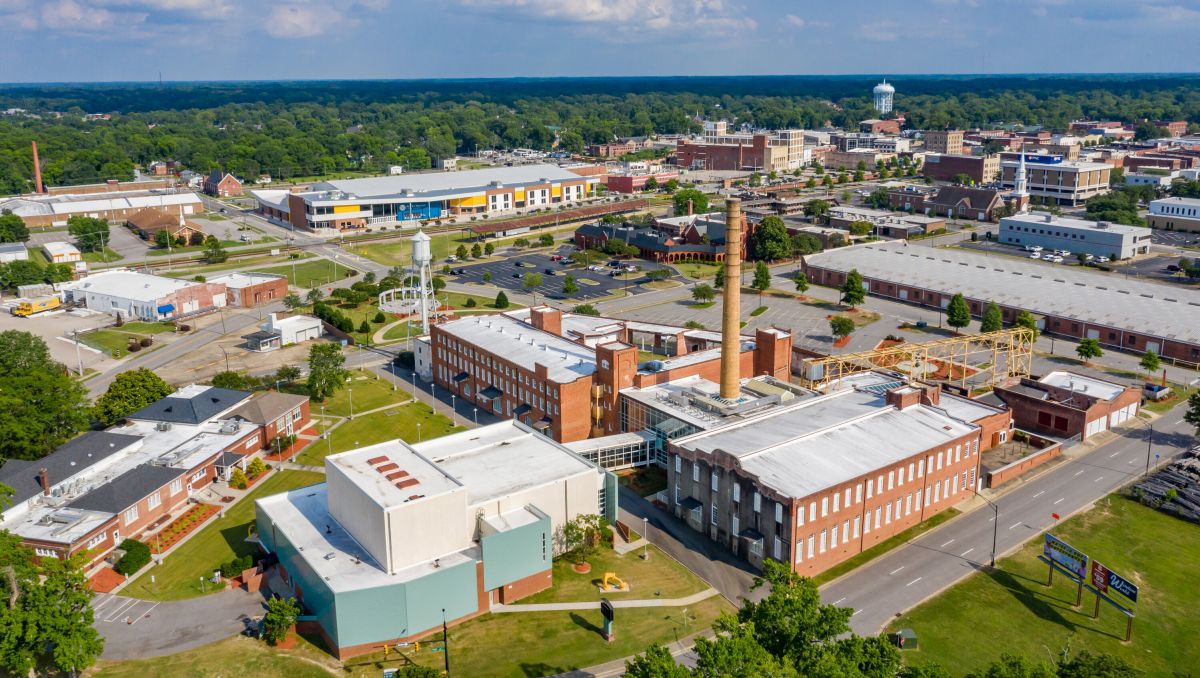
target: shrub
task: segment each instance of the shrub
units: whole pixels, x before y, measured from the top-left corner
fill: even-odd
[[[244,472],[239,468],[235,468],[231,475],[229,482],[230,487],[237,489],[245,489],[248,485],[248,480]]]
[[[265,464],[261,458],[254,458],[247,467],[247,474],[249,478],[256,478],[266,470]]]
[[[474,298],[468,298],[464,305],[467,308],[474,308],[478,305]]]
[[[404,368],[411,369],[415,366],[415,357],[413,351],[401,351],[395,360],[396,365]]]
[[[374,317],[373,320],[374,323],[384,323],[386,320],[386,318],[382,311],[378,311]]]
[[[152,337],[144,337],[139,340],[140,347],[148,347],[152,345],[153,341]]]
[[[231,578],[239,575],[244,571],[254,566],[253,555],[247,554],[220,565],[219,570],[223,578]]]
[[[149,547],[142,542],[132,539],[125,539],[118,547],[125,552],[114,567],[115,571],[125,576],[129,576],[135,573],[150,562],[151,556]]]
[[[295,598],[274,598],[268,601],[268,609],[263,619],[263,637],[269,645],[275,645],[285,639],[288,629],[295,623],[300,611]]]
[[[136,352],[140,351],[141,347],[136,341],[132,341],[127,347],[128,352]]]
[[[371,329],[370,325],[367,320],[364,319],[359,325],[358,330],[361,333],[370,333]]]

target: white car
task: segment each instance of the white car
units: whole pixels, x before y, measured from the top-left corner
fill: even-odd
[[[1107,257],[1101,256],[1094,259],[1098,263],[1107,263],[1111,260]]]
[[[1061,263],[1065,262],[1063,257],[1058,255],[1054,255],[1050,260],[1054,263]]]
[[[1030,260],[1031,259],[1032,259],[1036,260],[1041,259],[1041,255],[1037,252],[1034,252],[1029,255]]]
[[[1095,257],[1094,255],[1089,254],[1085,254],[1084,256],[1084,260],[1087,261],[1091,261],[1096,258]]]
[[[1041,255],[1041,259],[1045,261],[1052,261],[1055,256],[1058,256],[1054,254],[1046,253],[1048,254]]]
[[[1029,252],[1039,253],[1044,249],[1040,246],[1036,245],[1026,245],[1024,249]]]

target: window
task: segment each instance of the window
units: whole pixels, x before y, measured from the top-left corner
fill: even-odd
[[[35,554],[40,557],[44,557],[59,558],[57,550],[39,547],[35,547]]]
[[[960,445],[956,445],[955,450],[955,463],[958,463],[961,459],[961,443]]]
[[[833,512],[836,513],[840,510],[840,493],[833,493]]]
[[[939,451],[937,454],[936,469],[941,471],[943,464],[943,452]]]
[[[888,481],[887,488],[889,491],[893,489],[894,485],[894,481],[895,471],[889,471],[888,476]]]
[[[177,479],[172,481],[169,488],[170,494],[174,495],[182,491],[182,479]]]
[[[871,530],[871,515],[868,511],[864,523],[863,534],[869,534]]]
[[[878,530],[881,526],[881,517],[882,511],[881,507],[876,507],[875,512],[875,529]]]
[[[933,494],[933,502],[935,503],[940,500],[940,484],[936,483],[933,486],[934,491]]]
[[[714,469],[711,473],[711,489],[714,493],[718,491],[719,483],[718,473]]]
[[[835,548],[838,546],[839,540],[839,526],[835,523],[831,529],[831,546]]]
[[[753,496],[753,510],[756,514],[761,511],[761,496],[756,490]]]
[[[739,533],[739,529],[740,525],[738,515],[731,515],[731,534],[736,535]]]
[[[809,559],[813,558],[815,554],[814,549],[814,534],[809,534],[807,541],[807,553]]]
[[[740,502],[740,485],[735,482],[732,485],[732,498],[734,502]]]
[[[829,497],[823,497],[821,500],[821,517],[825,517],[828,515],[829,501]]]
[[[94,536],[87,542],[86,547],[87,549],[91,549],[105,541],[107,537],[107,534],[103,532]]]
[[[799,563],[803,561],[803,541],[798,539],[795,545],[795,562]]]
[[[916,498],[916,504],[919,508],[921,506],[922,498],[922,490],[918,489],[915,494]]]
[[[147,505],[148,509],[152,510],[158,507],[161,503],[161,495],[157,492],[149,496],[147,500]]]
[[[905,515],[911,514],[912,510],[913,496],[910,492],[905,499]]]
[[[809,522],[817,520],[817,506],[815,501],[811,501],[809,505]]]
[[[139,516],[138,510],[137,506],[133,506],[124,512],[124,522],[128,524],[133,522],[137,520]]]
[[[781,559],[781,552],[782,543],[779,537],[775,536],[773,543],[773,557],[777,560]]]
[[[189,481],[194,483],[204,479],[207,474],[207,469],[202,469],[191,476]]]
[[[862,502],[863,486],[860,482],[856,487],[855,492],[855,504]]]
[[[823,554],[827,548],[827,530],[822,530],[820,534],[819,552]]]
[[[952,485],[951,482],[951,478],[946,478],[944,481],[944,485],[943,496],[948,497],[951,495],[951,489]]]
[[[692,462],[692,478],[693,482],[699,482],[699,464],[695,462]]]
[[[870,478],[866,482],[866,498],[868,499],[872,498],[873,494],[873,482]]]
[[[675,470],[676,474],[681,473],[681,462],[682,460],[680,456],[676,455],[675,458]]]
[[[860,516],[855,516],[853,520],[853,537],[858,539],[860,532]]]
[[[908,466],[908,481],[911,482],[914,480],[914,464],[910,463]]]
[[[777,502],[775,505],[775,523],[782,523],[782,504]]]
[[[919,478],[924,476],[925,463],[924,459],[918,461],[917,476]]]
[[[892,517],[892,503],[890,502],[886,505],[885,518],[885,524],[890,524]]]
[[[711,520],[711,524],[716,525],[718,520],[718,509],[717,504],[713,503],[710,508]]]
[[[844,505],[847,507],[851,506],[851,491],[850,487],[845,489]]]

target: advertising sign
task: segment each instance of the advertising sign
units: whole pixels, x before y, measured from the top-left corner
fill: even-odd
[[[1136,604],[1139,590],[1136,585],[1110,570],[1098,562],[1094,561],[1091,564],[1091,584],[1098,591],[1112,598],[1117,594],[1130,604]]]
[[[1101,593],[1108,594],[1109,590],[1108,579],[1109,572],[1106,567],[1097,561],[1092,561],[1091,566],[1091,583],[1094,588]]]
[[[1045,537],[1044,552],[1045,557],[1081,579],[1088,577],[1088,556],[1066,543],[1047,533]]]

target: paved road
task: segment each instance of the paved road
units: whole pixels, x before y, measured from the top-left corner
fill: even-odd
[[[1064,518],[1089,507],[1093,502],[1136,478],[1145,471],[1149,431],[1139,419],[1124,435],[1028,481],[995,499],[999,518],[987,504],[858,569],[821,590],[824,601],[855,609],[850,625],[859,634],[876,634],[895,616],[990,563],[994,526],[998,556],[1007,553],[1029,540],[1038,538],[1054,525],[1053,512]],[[1156,421],[1152,450],[1164,461],[1194,445],[1189,426],[1182,422],[1183,407],[1177,407]]]
[[[159,602],[142,600],[109,594],[97,595],[92,601],[95,617],[93,625],[106,640],[102,659],[118,660],[169,655],[218,641],[235,635],[245,629],[247,618],[263,615],[265,598],[260,594],[252,594],[238,589],[191,600]]]

